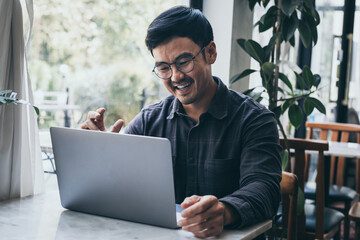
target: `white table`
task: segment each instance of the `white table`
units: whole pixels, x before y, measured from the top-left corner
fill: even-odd
[[[329,150],[324,152],[325,157],[327,155],[328,155],[340,157],[357,158],[360,158],[360,144],[354,143],[334,142],[330,141],[329,144]]]
[[[325,162],[325,189],[327,189],[325,192],[325,204],[327,207],[328,203],[328,199],[329,191],[330,183],[329,185],[330,179],[330,164],[331,156],[339,157],[352,158],[360,158],[360,144],[355,143],[337,142],[329,141],[329,150],[325,151],[324,150]],[[309,151],[310,154],[313,151]]]
[[[0,202],[0,239],[13,240],[69,240],[80,239],[93,240],[104,239],[108,240],[117,239],[152,239],[156,240],[169,239],[197,239],[192,234],[182,230],[174,230],[136,223],[92,215],[69,211],[61,207],[57,185],[56,176],[45,174],[46,192],[37,196]],[[262,223],[240,230],[226,230],[216,239],[225,239],[250,240],[271,228],[272,222],[269,220]]]
[[[325,151],[324,152],[324,156],[334,156],[339,157],[356,158],[360,158],[360,144],[354,143],[339,142],[329,141],[329,150]],[[305,152],[311,154],[316,154],[319,152],[309,150]]]

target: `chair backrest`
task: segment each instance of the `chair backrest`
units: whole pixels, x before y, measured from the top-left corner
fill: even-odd
[[[283,229],[287,228],[287,240],[293,240],[297,239],[297,203],[298,185],[298,181],[296,175],[292,173],[286,172],[282,172],[282,179],[280,183],[280,189],[282,197],[282,225]]]
[[[314,139],[314,130],[318,129],[320,132],[319,139],[322,140],[338,141],[343,142],[349,142],[349,137],[351,133],[355,134],[357,139],[357,143],[360,143],[360,125],[355,124],[339,123],[322,123],[306,122],[306,126],[308,130],[307,135],[307,139]],[[345,159],[344,157],[339,157],[336,165],[336,158],[334,155],[331,160],[330,184],[334,184],[342,186],[344,185]],[[307,156],[305,167],[306,170],[305,175],[305,179],[307,181],[310,162],[310,158]],[[336,181],[334,181],[335,173],[336,175]],[[357,173],[357,177],[360,174],[360,173]]]
[[[68,92],[46,91],[38,91],[34,93],[35,100],[35,104],[38,105],[64,105],[68,104],[68,98],[69,100]]]
[[[304,192],[304,184],[305,162],[305,151],[316,151],[318,154],[318,162],[317,169],[318,173],[316,181],[317,182],[316,186],[316,230],[315,234],[316,238],[321,239],[323,238],[324,230],[324,220],[325,186],[324,159],[324,151],[328,150],[329,147],[328,142],[324,141],[292,138],[286,138],[288,140],[280,139],[280,143],[283,148],[287,148],[294,151],[294,156],[295,160],[294,162],[293,173],[297,176],[300,189]],[[297,219],[298,232],[305,234],[305,215],[303,211]]]

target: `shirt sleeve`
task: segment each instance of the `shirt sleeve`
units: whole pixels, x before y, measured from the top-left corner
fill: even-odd
[[[239,188],[235,192],[220,199],[220,201],[224,202],[232,206],[238,213],[240,217],[239,221],[227,227],[230,228],[241,228],[273,217],[277,211],[280,200],[281,162],[280,154],[281,148],[279,144],[279,139],[277,125],[276,121],[272,113],[267,110],[265,111],[257,111],[240,124],[243,124],[241,136],[242,140],[242,150],[240,162],[240,173]]]
[[[144,118],[143,111],[140,111],[130,123],[126,127],[124,131],[125,134],[144,135]]]

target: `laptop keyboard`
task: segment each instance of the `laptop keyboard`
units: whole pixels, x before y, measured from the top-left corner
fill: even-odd
[[[176,218],[177,222],[182,219],[183,219],[183,216],[182,218],[181,213],[184,209],[178,204],[176,204]]]

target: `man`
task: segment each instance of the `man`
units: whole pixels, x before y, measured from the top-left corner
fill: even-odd
[[[228,89],[220,79],[212,76],[211,65],[216,61],[217,53],[210,24],[200,11],[184,7],[175,7],[159,15],[149,26],[145,43],[155,60],[154,73],[160,78],[171,95],[160,102],[145,108],[133,119],[125,129],[125,133],[169,138],[172,145],[176,200],[184,209],[182,213],[183,219],[178,223],[183,229],[194,233],[195,236],[203,238],[220,234],[225,226],[231,228],[240,228],[272,217],[276,212],[280,197],[279,183],[281,179],[281,164],[277,125],[272,113],[264,107],[245,96]],[[80,127],[87,129],[106,131],[103,120],[105,109],[102,108],[88,114],[88,120]],[[118,120],[110,131],[119,132],[123,124],[123,120]]]

